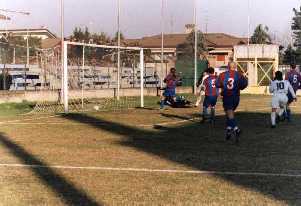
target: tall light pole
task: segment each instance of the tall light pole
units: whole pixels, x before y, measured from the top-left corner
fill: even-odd
[[[161,77],[160,86],[162,89],[163,85],[163,81],[162,81],[164,77],[163,78],[164,74],[163,72],[164,70],[164,0],[161,0]]]
[[[120,21],[120,12],[121,14],[120,0],[118,0],[118,11],[117,18],[118,34],[117,32],[118,38],[117,36],[118,40],[118,44],[117,65],[117,100],[120,100],[120,54],[121,38]]]
[[[251,4],[250,0],[248,0],[248,47],[250,44],[250,20],[251,22],[250,17]]]
[[[67,68],[68,64],[67,60],[67,56],[65,53],[65,48],[67,52],[67,45],[65,45],[64,40],[64,0],[60,0],[61,5],[60,6],[60,14],[61,20],[60,18],[61,30],[61,64],[62,80],[62,84],[61,95],[64,105],[64,111],[67,113],[69,109],[68,106],[68,72]]]
[[[198,35],[197,18],[197,0],[194,0],[194,92],[196,95],[197,91],[197,74],[198,58]]]

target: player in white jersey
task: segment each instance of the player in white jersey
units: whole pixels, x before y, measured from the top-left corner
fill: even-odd
[[[270,93],[273,94],[272,101],[272,111],[271,116],[272,128],[276,128],[276,120],[277,114],[280,118],[283,115],[288,102],[288,98],[287,95],[289,91],[292,95],[294,100],[296,101],[296,95],[293,88],[289,82],[290,81],[284,80],[283,81],[283,76],[282,72],[278,71],[275,74],[275,80],[271,82],[270,87]]]
[[[204,84],[204,80],[209,76],[207,70],[207,68],[203,73],[199,79],[197,83],[197,87],[199,88],[199,91],[197,95],[197,99],[195,105],[195,107],[198,107],[203,100],[203,98],[205,95]]]

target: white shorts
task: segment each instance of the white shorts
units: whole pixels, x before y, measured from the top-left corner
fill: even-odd
[[[276,95],[272,97],[272,108],[282,108],[286,106],[288,102],[288,98],[287,95],[283,94],[279,94],[281,95]]]

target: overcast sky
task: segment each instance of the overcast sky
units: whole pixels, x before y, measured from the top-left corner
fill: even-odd
[[[224,32],[240,36],[247,36],[248,26],[247,28],[248,0],[198,0],[198,25],[204,32],[207,24],[208,32]],[[94,32],[104,31],[111,35],[117,30],[116,20],[117,0],[65,0],[65,17],[66,33],[70,34],[72,30],[75,26],[82,26],[87,25]],[[59,12],[60,0],[0,0],[0,8],[4,8],[16,10],[23,10],[31,12],[29,17],[13,14],[8,15],[13,19],[7,25],[8,28],[37,28],[45,26],[55,33],[59,34],[60,25]],[[127,37],[138,37],[155,34],[159,33],[161,29],[160,20],[161,0],[122,0],[121,16],[122,30]],[[251,6],[250,12],[251,18],[251,30],[259,23],[269,26],[271,33],[276,34],[278,39],[282,39],[290,34],[290,27],[289,23],[293,15],[292,9],[301,7],[301,0],[251,0]],[[165,0],[165,29],[167,33],[178,33],[184,31],[184,25],[193,21],[193,0]],[[6,25],[3,20],[0,26],[5,29]]]

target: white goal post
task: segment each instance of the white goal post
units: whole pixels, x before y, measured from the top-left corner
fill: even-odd
[[[62,87],[61,94],[63,102],[64,108],[64,112],[67,113],[69,112],[69,75],[68,66],[69,68],[68,61],[68,45],[77,46],[81,46],[83,47],[82,62],[84,68],[85,62],[84,64],[85,59],[84,54],[85,56],[84,48],[91,47],[96,48],[111,49],[115,49],[122,50],[135,51],[139,52],[139,56],[140,80],[140,107],[143,108],[144,106],[144,52],[143,48],[137,47],[125,47],[119,46],[121,47],[115,46],[105,45],[91,44],[75,42],[68,41],[64,41],[63,54],[63,59],[62,80]],[[116,93],[117,100],[119,100],[120,94],[120,68],[118,68],[117,71],[118,75],[117,88],[116,87],[117,95]],[[82,102],[84,97],[82,95]]]

